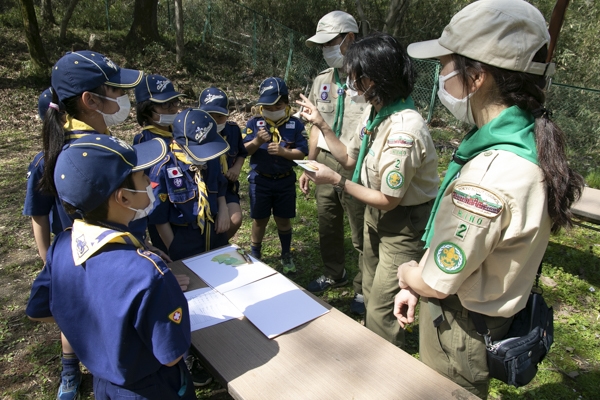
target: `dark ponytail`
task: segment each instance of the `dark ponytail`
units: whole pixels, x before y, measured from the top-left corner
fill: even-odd
[[[50,107],[46,113],[44,120],[42,131],[42,135],[44,158],[44,170],[39,184],[39,188],[42,192],[56,196],[57,195],[54,183],[54,170],[57,159],[65,143],[65,134],[64,127],[66,114],[79,119],[81,112],[79,102],[81,95],[74,96],[70,98],[59,101],[56,90],[52,87],[52,103],[59,105],[59,110]],[[106,87],[103,85],[90,92],[102,95],[106,95]]]
[[[549,112],[543,106],[545,102],[545,77],[527,73],[507,70],[481,63],[459,55],[452,55],[455,66],[467,92],[468,84],[473,76],[481,72],[485,72],[491,75],[496,83],[495,87],[489,94],[488,99],[498,104],[509,106],[515,105],[524,110],[531,112],[535,119],[535,135],[537,151],[538,164],[543,173],[547,193],[548,205],[548,212],[552,221],[552,232],[556,233],[563,227],[571,227],[573,214],[570,209],[573,203],[578,200],[583,189],[584,181],[582,176],[570,168],[566,156],[566,141],[564,133],[550,118]],[[547,48],[545,46],[534,55],[533,61],[545,63]]]

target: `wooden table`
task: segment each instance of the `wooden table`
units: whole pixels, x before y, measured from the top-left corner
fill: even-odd
[[[582,219],[596,224],[600,224],[600,190],[588,187],[584,187],[580,200],[574,204],[571,209],[573,213]]]
[[[232,320],[192,332],[192,343],[214,376],[225,386],[232,397],[238,399],[280,400],[285,399],[367,399],[372,400],[395,399],[478,399],[474,395],[434,371],[405,352],[391,344],[336,309],[307,292],[314,299],[328,308],[330,312],[271,340],[266,337],[245,318]],[[187,273],[190,277],[190,290],[208,286],[180,261],[169,265],[175,273]]]

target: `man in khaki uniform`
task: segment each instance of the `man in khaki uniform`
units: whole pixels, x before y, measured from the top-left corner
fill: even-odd
[[[322,46],[324,57],[330,68],[323,71],[315,78],[309,97],[310,101],[315,104],[328,125],[332,127],[342,142],[348,145],[367,105],[364,101],[357,103],[346,89],[346,75],[341,69],[343,65],[343,55],[358,33],[358,25],[351,15],[341,11],[334,11],[324,16],[319,22],[316,34],[306,41],[307,46]],[[325,269],[323,275],[308,284],[307,289],[312,292],[321,292],[330,287],[340,286],[347,283],[344,252],[344,211],[347,215],[352,234],[352,242],[359,255],[359,272],[354,279],[355,297],[350,309],[356,313],[364,313],[364,304],[362,300],[362,275],[360,271],[362,252],[364,204],[343,192],[336,192],[332,185],[318,185],[315,191],[319,224],[320,250]],[[328,166],[348,179],[352,178],[352,172],[342,168],[332,155],[320,130],[314,125],[310,132],[308,160],[316,160]],[[300,187],[304,193],[308,193],[308,179],[304,173],[300,178]]]

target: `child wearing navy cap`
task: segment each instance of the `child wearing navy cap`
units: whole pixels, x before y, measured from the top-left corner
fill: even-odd
[[[227,182],[221,171],[219,157],[227,152],[229,145],[217,132],[216,121],[204,111],[190,108],[182,111],[176,115],[173,125],[174,138],[170,145],[170,151],[162,161],[151,169],[150,176],[157,199],[157,207],[150,216],[149,223],[155,224],[160,235],[167,248],[171,259],[176,260],[192,256],[226,244],[230,220],[225,197]]]
[[[163,159],[167,150],[164,141],[157,139],[132,147],[123,141],[106,135],[86,135],[73,142],[61,152],[55,167],[56,191],[67,209],[77,210],[84,218],[74,220],[72,228],[59,234],[49,250],[46,265],[34,282],[26,312],[31,319],[49,322],[56,322],[86,366],[94,376],[95,399],[133,398],[144,399],[195,399],[194,388],[182,358],[191,343],[190,323],[187,302],[176,279],[160,257],[144,249],[142,243],[126,229],[130,221],[144,217],[153,208],[153,194],[149,179],[142,171]]]
[[[232,238],[241,226],[242,222],[242,211],[240,206],[239,185],[239,179],[240,172],[248,153],[244,145],[240,128],[234,121],[228,121],[229,111],[229,105],[228,98],[225,92],[215,87],[206,88],[200,95],[199,100],[200,109],[208,113],[215,120],[219,134],[226,140],[229,145],[229,151],[225,154],[220,156],[221,164],[223,172],[228,181],[226,196],[226,201],[230,218],[230,227],[228,231],[228,239]]]
[[[246,124],[245,146],[251,156],[250,161],[251,171],[249,175],[252,225],[251,238],[251,250],[254,257],[261,258],[261,249],[266,227],[272,213],[277,226],[282,249],[281,258],[284,273],[295,272],[295,267],[291,255],[292,224],[290,219],[295,217],[296,203],[296,176],[293,169],[295,160],[303,159],[309,152],[303,123],[298,119],[290,115],[290,110],[287,86],[281,78],[269,77],[262,82],[259,89],[260,96],[257,103],[260,107],[260,116],[250,119]]]

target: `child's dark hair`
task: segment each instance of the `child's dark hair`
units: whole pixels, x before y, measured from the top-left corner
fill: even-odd
[[[45,116],[43,124],[42,133],[44,160],[44,169],[42,177],[39,184],[39,189],[43,192],[56,196],[57,195],[54,183],[54,170],[58,156],[62,150],[65,143],[64,118],[65,113],[74,118],[80,118],[79,102],[82,94],[65,99],[59,102],[56,90],[52,87],[52,102],[56,104],[60,104],[60,111],[53,108],[49,108]],[[106,96],[106,86],[102,85],[99,87],[90,91],[99,95]]]
[[[109,199],[108,197],[102,204],[93,210],[83,215],[83,219],[90,221],[104,221],[107,219],[109,206],[108,207]],[[124,180],[121,184],[118,189],[123,188],[135,190],[135,186],[132,174],[129,174]],[[62,204],[65,211],[69,214],[75,214],[81,212],[76,207],[68,203],[63,201]]]
[[[485,64],[453,53],[452,58],[458,75],[462,80],[465,92],[468,93],[468,87],[474,76],[482,72],[489,73],[496,83],[489,96],[489,100],[502,105],[511,106],[515,105],[522,109],[531,113],[535,119],[535,137],[537,148],[538,163],[543,173],[548,199],[548,212],[552,220],[552,232],[556,233],[562,227],[571,227],[573,214],[570,209],[572,204],[580,197],[584,183],[583,177],[569,167],[566,155],[566,142],[564,133],[550,118],[547,111],[544,107],[546,77],[522,72],[507,70]],[[545,63],[548,48],[544,46],[534,56],[533,61]]]
[[[349,75],[351,79],[356,78],[356,86],[360,91],[365,92],[365,100],[379,104],[389,104],[401,98],[406,98],[412,93],[416,77],[413,64],[406,51],[405,47],[390,35],[379,32],[375,32],[350,44],[344,58],[344,69]],[[363,87],[360,77],[367,77],[376,83],[371,88]]]
[[[139,125],[143,127],[147,125],[153,125],[152,118],[152,114],[154,111],[154,107],[155,103],[150,100],[146,100],[136,104],[136,118]]]
[[[286,103],[284,104],[289,105],[289,97],[286,93],[286,95],[281,95],[278,101],[273,105],[278,105],[282,103]]]

